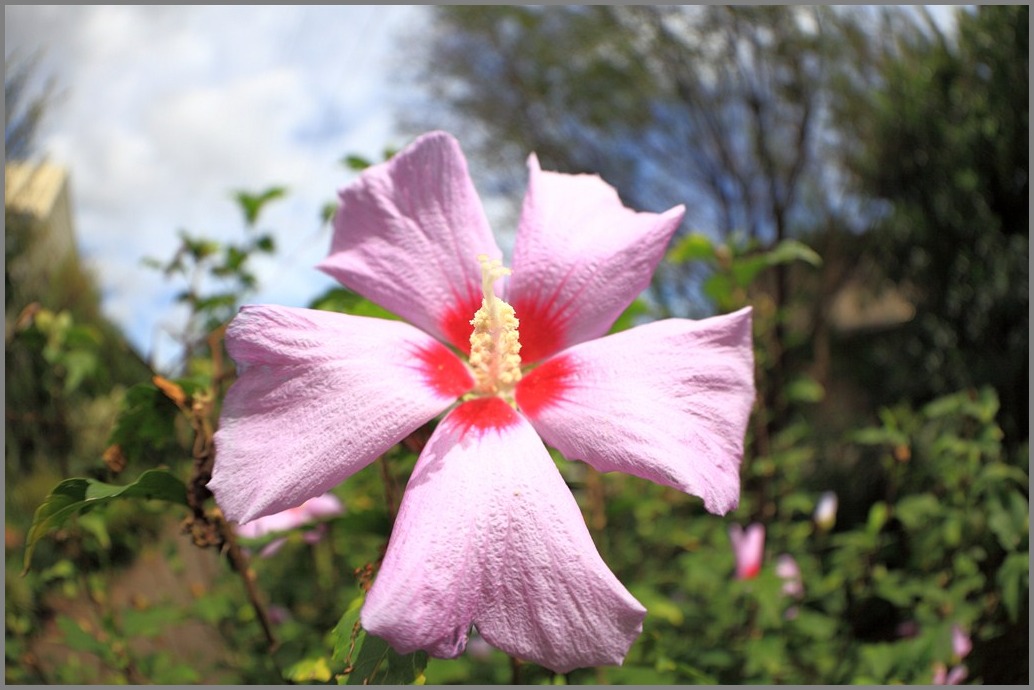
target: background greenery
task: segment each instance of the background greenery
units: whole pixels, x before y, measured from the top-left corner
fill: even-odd
[[[438,7],[432,29],[411,44],[415,101],[400,118],[411,133],[439,127],[455,132],[469,155],[479,188],[520,202],[526,153],[536,150],[545,169],[598,173],[618,188],[627,204],[656,211],[684,202],[691,209],[650,289],[615,327],[667,316],[697,317],[753,304],[759,398],[747,440],[741,507],[724,518],[704,513],[697,498],[557,458],[605,560],[650,613],[623,667],[578,670],[561,677],[474,642],[458,661],[399,656],[355,626],[362,596],[390,534],[392,519],[425,428],[336,490],[347,508],[315,545],[294,532],[275,557],[255,557],[263,543],[238,543],[204,489],[220,401],[234,375],[221,345],[221,329],[256,284],[248,260],[277,250],[262,224],[262,210],[290,192],[281,188],[239,193],[241,241],[224,245],[185,232],[174,257],[150,260],[155,278],[178,281],[191,312],[178,371],[151,372],[100,314],[94,281],[76,266],[57,284],[14,283],[9,270],[32,237],[29,221],[7,212],[6,219],[5,613],[6,682],[178,682],[879,683],[929,683],[938,667],[966,666],[968,682],[1029,682],[1028,7],[1011,5],[958,12],[956,31],[947,36],[911,9],[596,7]],[[33,128],[47,105],[18,95],[19,63],[7,60],[6,150],[30,156]],[[767,528],[763,566],[757,578],[737,581],[728,528],[756,522]],[[377,307],[340,288],[312,298],[316,308],[383,316]],[[798,563],[803,593],[788,593],[775,565],[784,553]],[[835,525],[815,521],[818,498],[830,490],[840,499]],[[954,625],[971,637],[973,649],[963,659],[951,645]],[[867,307],[865,319],[844,317],[847,297]],[[909,307],[905,315],[885,307],[887,294]],[[356,171],[369,163],[349,155],[342,163]]]

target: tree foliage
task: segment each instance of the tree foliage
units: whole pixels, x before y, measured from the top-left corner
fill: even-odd
[[[991,384],[999,391],[1003,406],[1003,427],[1014,441],[1028,437],[1029,259],[1028,6],[989,7],[957,14],[957,34],[949,37],[929,27],[905,33],[880,56],[880,81],[872,88],[847,88],[842,98],[841,127],[857,134],[845,153],[860,193],[881,212],[865,245],[884,275],[905,289],[917,307],[916,318],[903,330],[867,344],[869,365],[877,368],[886,403],[901,396],[923,399],[967,386]]]
[[[36,151],[38,130],[47,111],[57,98],[57,85],[54,77],[49,77],[40,82],[39,63],[39,54],[28,56],[13,53],[5,56],[5,152],[8,160],[27,160]]]

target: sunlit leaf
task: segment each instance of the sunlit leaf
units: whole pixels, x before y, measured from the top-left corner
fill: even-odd
[[[254,226],[257,222],[260,214],[265,205],[271,201],[281,198],[286,195],[287,189],[284,187],[275,186],[267,189],[257,194],[252,194],[247,192],[241,191],[236,192],[235,198],[245,218],[247,225]]]
[[[360,172],[373,165],[371,161],[364,157],[354,154],[343,157],[340,161],[343,166],[353,171]]]
[[[341,288],[332,288],[309,303],[310,308],[349,314],[394,320],[401,320],[398,316],[351,291]]]
[[[293,683],[303,683],[315,681],[325,683],[331,680],[332,674],[326,658],[324,657],[318,657],[316,658],[302,659],[288,667],[284,672],[284,676]]]
[[[715,247],[708,237],[699,233],[691,233],[677,240],[667,254],[667,261],[678,264],[693,261],[712,261],[715,257]]]

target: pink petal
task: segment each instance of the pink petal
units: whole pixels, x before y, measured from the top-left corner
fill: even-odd
[[[744,531],[737,523],[729,526],[729,536],[736,562],[736,578],[741,580],[755,578],[760,572],[763,560],[765,536],[765,529],[763,524],[753,523]]]
[[[621,585],[599,556],[576,503],[542,443],[526,420],[498,398],[483,398],[462,404],[441,422],[422,453],[406,489],[386,556],[362,611],[362,624],[368,631],[389,641],[400,654],[422,649],[437,657],[454,658],[463,652],[472,623],[491,646],[562,673],[583,666],[620,663],[640,632],[645,610]]]
[[[480,253],[496,259],[502,255],[494,240],[458,142],[443,131],[423,135],[389,161],[368,168],[356,182],[341,191],[330,255],[317,267],[361,295],[400,316],[438,338],[469,353],[470,320],[482,303],[481,268],[477,258]]]
[[[964,658],[969,654],[972,649],[972,642],[969,636],[958,624],[952,625],[951,634],[953,654],[960,659]]]
[[[702,497],[707,510],[721,515],[738,506],[740,466],[744,437],[755,394],[750,308],[738,312],[699,321],[672,319],[656,322],[575,346],[531,370],[516,388],[516,401],[545,441],[573,460],[583,460],[599,470],[625,472]]]
[[[777,560],[775,571],[776,575],[783,580],[782,593],[788,596],[795,597],[802,597],[804,593],[803,581],[799,567],[795,559],[790,554],[781,554]]]
[[[308,500],[299,506],[291,508],[241,524],[236,527],[236,532],[241,536],[249,538],[259,538],[271,533],[286,531],[293,529],[325,517],[329,517],[340,514],[343,510],[340,500],[332,494],[325,494]]]
[[[951,669],[944,680],[944,684],[949,685],[960,685],[965,681],[968,675],[968,669],[966,665],[958,665]]]
[[[212,479],[208,485],[228,519],[244,522],[290,508],[329,490],[449,406],[474,385],[466,366],[443,345],[406,323],[312,310],[269,306],[244,307],[228,328],[226,339],[229,352],[238,365],[239,377],[226,396],[215,442],[217,455]]]
[[[522,359],[527,363],[538,361],[567,347],[605,334],[620,314],[646,287],[685,211],[681,205],[661,214],[636,212],[623,206],[615,190],[597,176],[542,172],[534,154],[528,160],[530,176],[515,246],[508,297],[521,324]]]

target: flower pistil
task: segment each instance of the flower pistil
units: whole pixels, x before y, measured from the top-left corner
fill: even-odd
[[[519,322],[512,306],[495,294],[493,285],[498,279],[511,273],[510,269],[503,267],[500,260],[479,254],[478,259],[481,265],[483,294],[482,307],[478,309],[470,323],[473,327],[469,362],[476,381],[474,394],[479,396],[492,395],[504,396],[512,404],[513,388],[521,378],[521,362],[518,330]]]

